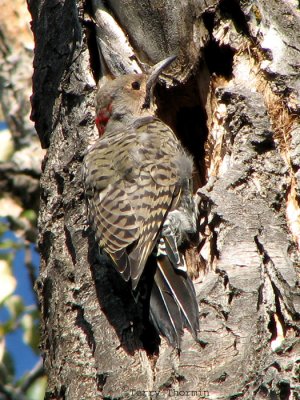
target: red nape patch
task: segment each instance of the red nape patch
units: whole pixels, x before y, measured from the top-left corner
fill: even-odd
[[[95,119],[95,122],[99,132],[99,136],[101,137],[104,133],[106,128],[107,122],[108,122],[112,112],[112,106],[110,103],[107,107],[100,109],[100,110]]]

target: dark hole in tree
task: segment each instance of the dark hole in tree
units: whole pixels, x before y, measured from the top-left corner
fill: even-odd
[[[198,91],[196,79],[192,78],[185,84],[168,90],[162,86],[157,86],[158,115],[164,122],[172,128],[184,147],[193,157],[196,169],[194,177],[194,183],[195,189],[202,186],[206,183],[205,162],[204,158],[205,154],[204,146],[207,139],[207,128],[206,124],[207,118],[204,107],[201,103]]]
[[[233,22],[237,31],[238,32],[244,34],[249,35],[249,31],[246,18],[240,7],[239,2],[236,0],[222,0],[220,3],[220,10],[223,17],[223,19],[228,19],[230,18]]]
[[[275,294],[275,298],[276,312],[278,319],[282,327],[283,331],[283,332],[284,337],[286,333],[286,329],[285,320],[281,310],[280,301],[280,297],[282,300],[282,296],[280,292],[274,283],[272,283],[272,286]]]
[[[288,381],[282,381],[279,383],[280,391],[280,400],[282,400],[289,399],[291,394],[291,390],[290,385]]]
[[[234,51],[230,46],[220,46],[215,40],[211,40],[208,44],[204,50],[205,59],[209,70],[211,74],[214,73],[217,75],[223,76],[226,78],[231,78],[232,74],[232,70]]]
[[[277,332],[275,319],[273,315],[271,315],[270,320],[268,324],[268,328],[272,336],[271,337],[271,341],[275,340],[277,336]]]
[[[95,24],[89,21],[85,21],[85,29],[87,40],[87,45],[89,49],[90,59],[90,64],[93,75],[96,82],[98,82],[99,79],[101,75],[101,66],[97,44],[96,35],[96,29]]]
[[[205,26],[210,34],[212,34],[213,30],[214,24],[215,13],[211,11],[206,11],[203,15],[203,21]]]

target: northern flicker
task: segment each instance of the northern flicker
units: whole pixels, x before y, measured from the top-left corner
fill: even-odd
[[[120,76],[99,88],[96,98],[96,123],[100,136],[85,155],[83,168],[86,195],[90,222],[100,246],[111,258],[116,268],[124,279],[131,282],[133,292],[137,291],[139,282],[150,256],[156,263],[153,281],[148,283],[151,287],[150,304],[150,318],[158,333],[166,337],[172,346],[179,348],[183,329],[187,328],[196,338],[199,327],[198,318],[198,307],[193,284],[187,273],[184,257],[180,251],[196,231],[196,223],[197,213],[192,194],[192,182],[193,162],[191,157],[183,148],[172,130],[168,126],[155,116],[154,107],[153,90],[160,74],[176,57],[170,57],[153,67],[149,74],[136,74]]]

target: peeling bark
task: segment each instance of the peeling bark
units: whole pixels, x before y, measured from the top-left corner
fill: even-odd
[[[167,88],[162,85],[158,91],[158,113],[172,127],[196,159],[200,214],[199,272],[195,284],[200,306],[200,343],[196,343],[187,331],[179,354],[164,342],[151,341],[151,330],[146,339],[141,337],[143,322],[127,286],[106,260],[99,261],[95,254],[93,233],[88,229],[81,177],[81,161],[88,145],[95,137],[93,104],[99,68],[94,27],[81,4],[70,1],[54,3],[39,1],[29,2],[36,44],[35,59],[33,114],[40,139],[48,149],[41,182],[40,249],[42,257],[41,273],[37,286],[43,314],[43,351],[49,378],[48,399],[166,398],[170,397],[220,399],[296,399],[299,392],[299,284],[298,280],[299,256],[297,245],[299,238],[299,76],[297,57],[299,53],[299,13],[290,2],[264,1],[180,2],[123,2],[107,1],[108,10],[126,33],[140,65],[151,64],[174,52],[179,55]]]

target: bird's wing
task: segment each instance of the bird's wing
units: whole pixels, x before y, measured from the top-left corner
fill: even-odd
[[[124,132],[116,132],[112,135],[106,135],[97,142],[85,157],[84,163],[86,191],[89,204],[91,222],[102,247],[112,258],[125,280],[132,279],[132,287],[135,288],[143,271],[146,262],[155,245],[162,224],[176,194],[177,172],[176,166],[172,162],[173,152],[178,151],[177,142],[172,131],[160,121],[142,125]]]

